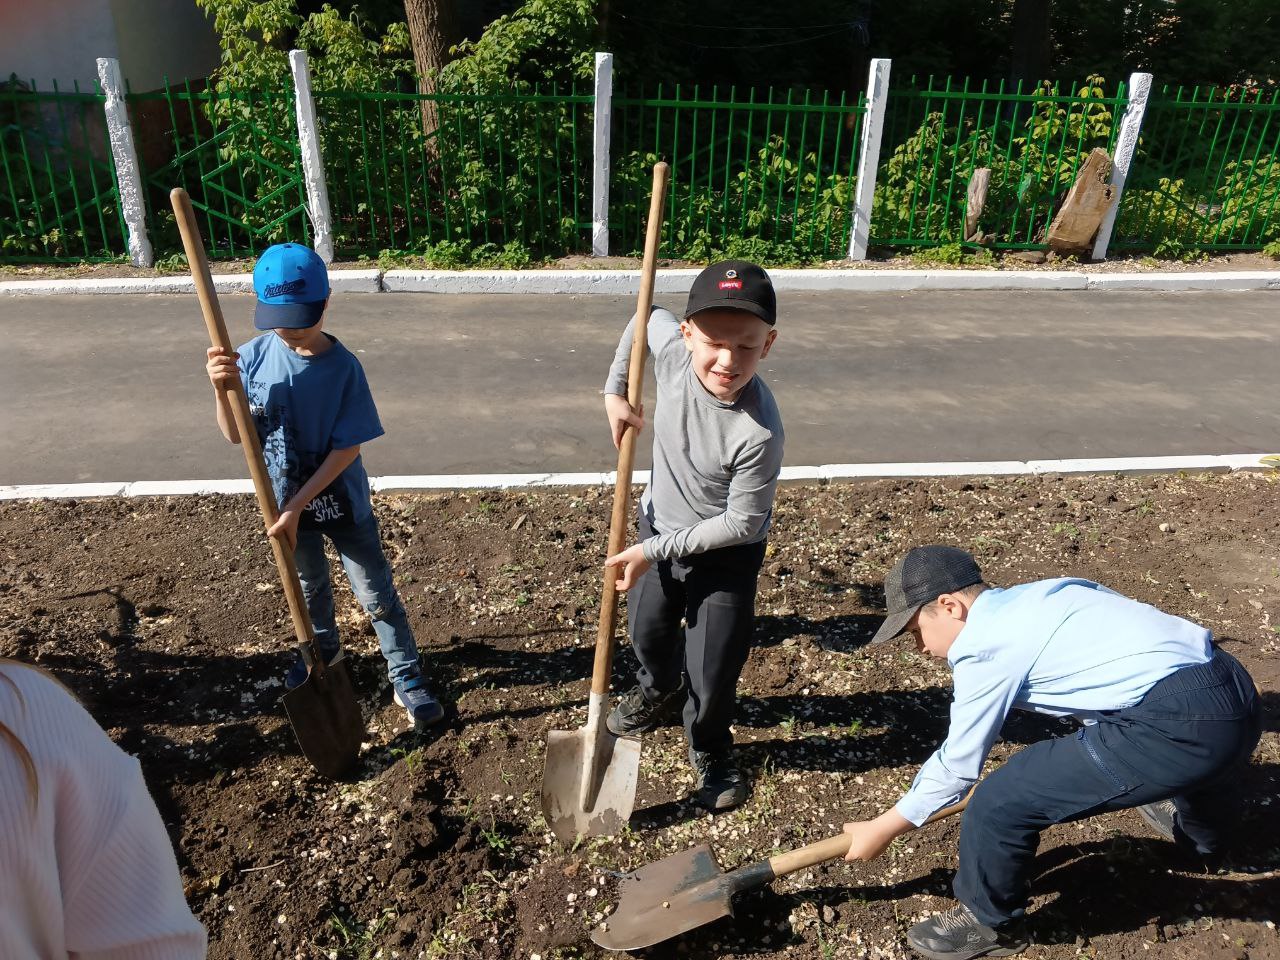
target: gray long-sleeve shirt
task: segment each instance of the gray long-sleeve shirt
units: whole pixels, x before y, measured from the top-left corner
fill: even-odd
[[[659,535],[644,541],[643,554],[651,562],[696,554],[723,547],[761,541],[767,535],[783,454],[784,429],[773,395],[759,375],[755,375],[731,404],[714,398],[698,381],[676,317],[668,310],[654,306],[647,328],[647,340],[653,357],[658,396],[652,423],[653,461],[651,480],[641,499],[641,508]],[[628,368],[634,331],[634,318],[623,332],[603,393],[626,396]]]

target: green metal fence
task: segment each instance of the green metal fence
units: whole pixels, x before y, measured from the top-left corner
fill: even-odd
[[[191,196],[210,255],[228,258],[252,256],[270,244],[287,240],[309,242],[311,236],[296,126],[292,88],[287,84],[277,91],[216,90],[208,83],[195,89],[188,81],[178,88],[167,84],[159,91],[126,95],[146,194],[147,228],[157,254],[182,250],[168,197],[171,188],[182,185]]]
[[[1074,181],[1081,164],[1095,146],[1112,151],[1126,97],[1123,82],[1114,96],[1106,96],[1099,82],[1077,84],[1046,83],[1035,86],[983,83],[976,89],[967,79],[959,87],[948,77],[940,88],[931,76],[921,89],[914,79],[889,91],[880,168],[870,234],[872,246],[927,246],[964,241],[968,184],[977,168],[992,169],[989,191],[979,226],[998,248],[1041,248],[1054,209]]]
[[[113,160],[103,118],[104,97],[100,92],[82,93],[76,84],[71,91],[38,91],[34,83],[19,85],[7,82],[0,90],[0,262],[70,262],[114,260],[125,251],[124,229]]]
[[[1257,249],[1280,236],[1280,89],[1269,94],[1236,89],[1166,87],[1149,101],[1131,174],[1123,194],[1113,242],[1114,247],[1156,249],[1166,254],[1198,249]]]
[[[538,255],[559,255],[589,248],[593,97],[578,90],[535,86],[529,91],[422,96],[416,93],[331,91],[315,93],[337,250],[340,254],[374,254],[384,249],[421,251],[444,242],[497,249],[515,243]],[[434,105],[435,118],[426,115],[424,104]]]
[[[453,243],[462,262],[484,249],[487,262],[501,262],[509,245],[512,262],[591,250],[592,95],[575,89],[536,88],[492,93],[422,95],[395,91],[328,91],[315,93],[336,250],[340,256],[375,255],[383,250],[428,251],[446,262]],[[848,249],[865,99],[809,92],[660,86],[614,97],[609,212],[612,251],[632,255],[641,247],[652,164],[662,158],[673,167],[663,252],[697,260],[728,253],[777,263],[843,257]],[[978,225],[983,242],[1001,248],[1041,248],[1052,215],[1094,146],[1113,152],[1127,95],[1123,83],[1110,95],[1099,81],[1025,87],[913,79],[890,89],[871,230],[872,247],[916,247],[966,242],[967,188],[979,168],[991,169],[990,189]],[[311,239],[291,85],[272,91],[222,90],[185,84],[126,96],[144,183],[148,234],[159,257],[181,250],[167,191],[180,184],[192,195],[207,243],[215,257],[253,256],[270,242]],[[1115,228],[1113,247],[1173,253],[1199,249],[1257,249],[1280,237],[1280,91],[1168,87],[1150,101]],[[0,262],[66,262],[117,259],[126,254],[125,229],[100,92],[44,91],[13,83],[0,85]]]
[[[671,164],[671,182],[665,226],[664,255],[703,259],[726,252],[785,260],[790,257],[844,257],[847,252],[856,179],[859,136],[866,107],[865,96],[833,98],[829,93],[763,91],[675,86],[668,94],[660,84],[652,95],[621,96],[614,99],[610,201],[611,250],[635,254],[643,244],[642,219],[647,211],[652,166],[659,158]]]

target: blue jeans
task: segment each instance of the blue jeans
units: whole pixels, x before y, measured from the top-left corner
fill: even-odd
[[[339,647],[329,566],[324,550],[324,535],[330,537],[342,561],[353,593],[370,616],[393,684],[419,675],[419,654],[406,612],[395,588],[392,571],[382,548],[376,518],[372,515],[352,527],[323,534],[314,530],[299,530],[295,552],[295,561],[318,644],[326,657],[334,655]]]
[[[1114,712],[1068,736],[1034,744],[1015,755],[978,785],[963,815],[954,893],[984,924],[994,927],[1023,914],[1029,893],[1029,879],[1041,831],[1048,826],[1172,798],[1178,810],[1177,825],[1202,854],[1211,852],[1218,846],[1222,803],[1220,784],[1250,756],[1261,734],[1261,704],[1250,676],[1235,658],[1218,649],[1207,664],[1182,668],[1158,682],[1137,705]]]

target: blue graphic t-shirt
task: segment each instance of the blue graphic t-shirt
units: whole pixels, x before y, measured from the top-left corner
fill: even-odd
[[[273,333],[267,333],[239,347],[239,366],[278,504],[282,508],[315,472],[332,450],[352,447],[373,440],[384,433],[362,368],[357,358],[331,335],[329,350],[314,356],[299,356]],[[365,519],[372,513],[368,478],[359,455],[328,487],[314,498],[300,519],[300,527],[321,530],[350,525]]]

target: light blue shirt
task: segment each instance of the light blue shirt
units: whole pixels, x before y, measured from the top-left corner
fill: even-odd
[[[978,779],[986,758],[1010,710],[1017,708],[1093,722],[1099,713],[1136,705],[1159,680],[1183,667],[1207,662],[1212,657],[1211,634],[1205,628],[1128,598],[1086,579],[1060,578],[987,591],[976,597],[964,626],[948,653],[954,688],[948,737],[921,768],[911,787],[894,808],[917,827],[936,811],[959,801]]]

